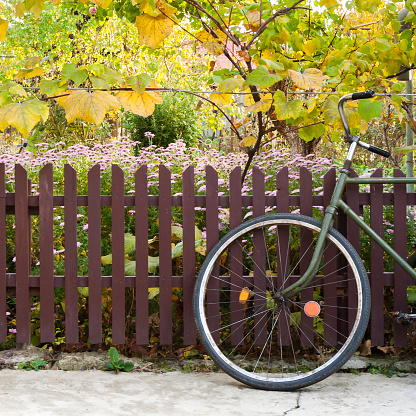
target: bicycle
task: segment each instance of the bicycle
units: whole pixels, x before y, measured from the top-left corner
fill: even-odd
[[[332,227],[338,208],[343,211],[408,273],[416,280],[415,270],[363,221],[341,198],[347,183],[416,183],[416,178],[348,178],[357,145],[387,158],[391,153],[362,141],[351,133],[344,110],[344,102],[374,97],[374,91],[369,91],[344,95],[339,101],[338,108],[345,131],[345,140],[349,145],[348,153],[338,177],[330,203],[327,207],[322,221],[298,214],[268,214],[245,222],[232,230],[219,241],[208,254],[197,278],[194,294],[194,315],[199,338],[205,350],[219,368],[240,382],[258,389],[288,391],[308,386],[320,381],[339,370],[356,351],[361,342],[368,324],[370,309],[370,288],[366,271],[360,257],[346,238]],[[416,316],[397,312],[397,318],[408,322]],[[301,350],[308,347],[311,354],[301,355]],[[306,269],[303,259],[309,259]]]

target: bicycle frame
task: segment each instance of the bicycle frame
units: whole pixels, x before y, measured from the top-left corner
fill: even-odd
[[[383,178],[349,178],[352,160],[359,138],[355,136],[351,136],[352,138],[347,157],[342,168],[333,193],[330,203],[326,209],[322,228],[309,266],[304,275],[295,283],[280,292],[282,296],[291,296],[301,292],[303,288],[310,284],[318,271],[319,266],[323,252],[325,239],[329,229],[333,224],[334,218],[339,208],[347,215],[374,241],[395,261],[416,281],[416,271],[407,263],[406,259],[402,257],[365,223],[342,199],[342,195],[344,191],[345,187],[348,183],[359,184],[401,184],[416,183],[416,178],[410,178],[406,177],[398,178],[389,177]]]

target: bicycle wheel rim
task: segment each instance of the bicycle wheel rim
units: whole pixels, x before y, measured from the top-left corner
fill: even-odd
[[[357,289],[356,295],[355,318],[352,326],[341,347],[334,352],[324,363],[309,371],[295,374],[290,373],[280,374],[275,378],[272,373],[263,374],[246,370],[231,360],[224,354],[209,328],[205,302],[208,284],[217,261],[221,255],[231,244],[250,232],[269,227],[289,226],[302,227],[311,232],[319,233],[321,223],[313,219],[299,215],[287,214],[275,214],[252,220],[235,229],[231,234],[225,237],[214,247],[212,257],[208,257],[201,271],[197,289],[195,293],[195,312],[197,316],[197,326],[204,346],[209,352],[216,363],[225,371],[235,378],[254,387],[277,390],[290,390],[312,384],[328,376],[341,367],[354,352],[360,341],[368,320],[368,305],[363,311],[363,282],[364,284],[365,298],[369,297],[368,284],[363,276],[363,268],[360,260],[345,238],[332,229],[328,236],[328,241],[333,244],[346,260],[351,269]],[[274,327],[270,332],[267,342],[272,340]],[[275,324],[280,317],[276,317]],[[266,343],[262,349],[266,349]]]

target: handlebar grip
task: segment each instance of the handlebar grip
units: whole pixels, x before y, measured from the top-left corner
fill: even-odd
[[[372,152],[382,156],[386,158],[390,157],[390,152],[387,151],[382,149],[375,146],[370,145],[368,148],[368,150]]]
[[[375,92],[372,90],[367,90],[369,91],[353,93],[352,96],[351,100],[357,100],[362,99],[371,98],[375,96]]]

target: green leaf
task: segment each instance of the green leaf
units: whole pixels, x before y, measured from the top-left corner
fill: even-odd
[[[126,79],[126,83],[130,86],[131,86],[133,90],[140,94],[144,92],[146,87],[150,86],[152,80],[148,74],[143,73],[143,74],[138,75],[134,76],[131,76]]]
[[[325,134],[325,126],[321,123],[317,124],[303,128],[302,128],[298,130],[299,135],[304,141],[308,142],[314,139],[314,138],[318,138]]]
[[[285,95],[282,91],[277,91],[274,96],[274,103],[277,120],[285,120],[291,118],[296,119],[299,115],[302,109],[303,103],[302,101],[298,99],[287,101]]]
[[[176,226],[172,225],[171,228],[171,233],[179,239],[182,240],[183,238],[183,228],[179,226]]]
[[[176,258],[182,255],[183,253],[183,243],[182,241],[175,245],[175,246],[172,251],[172,259]]]
[[[40,85],[40,93],[49,96],[54,96],[58,94],[63,93],[67,88],[67,83],[66,81],[58,80],[50,80],[42,79]]]
[[[153,299],[157,296],[159,295],[160,291],[161,290],[157,287],[155,288],[149,288],[148,293],[149,291],[148,296],[148,298],[149,300]]]
[[[400,92],[404,90],[406,86],[405,82],[398,82],[396,83],[392,86],[392,89],[397,92]]]
[[[112,263],[112,254],[107,254],[109,255],[103,256],[101,258],[101,262],[102,266],[111,265]]]
[[[123,371],[128,372],[133,370],[134,368],[134,363],[132,362],[127,362],[125,363],[124,363],[123,367]]]
[[[364,99],[359,101],[358,106],[358,112],[364,120],[369,121],[374,118],[378,118],[381,116],[382,112],[382,101],[380,100],[373,101],[366,99]]]
[[[111,370],[114,370],[114,366],[110,363],[106,363],[106,367]]]
[[[267,59],[261,58],[258,60],[258,64],[267,66],[271,69],[278,71],[282,71],[284,70],[284,66],[282,63]]]
[[[81,84],[87,79],[88,75],[88,71],[84,68],[85,69],[76,68],[76,64],[67,64],[67,63],[63,65],[62,74],[62,75],[65,79],[69,79],[73,81],[77,86]]]
[[[376,49],[381,52],[385,52],[391,50],[393,46],[391,45],[387,39],[381,38],[380,39],[376,39]]]
[[[134,253],[136,246],[136,238],[135,236],[128,233],[125,233],[124,241],[125,247],[125,253],[128,254]]]
[[[411,145],[409,146],[397,147],[393,149],[393,152],[396,153],[406,153],[414,151],[416,151],[416,145]]]
[[[113,364],[116,363],[119,358],[119,354],[116,348],[112,347],[109,350],[109,356]]]
[[[251,85],[260,87],[261,88],[267,88],[271,86],[282,79],[280,76],[268,73],[269,71],[266,66],[261,65],[248,75],[243,85],[243,86],[247,86]]]
[[[0,91],[8,91],[12,94],[14,95],[18,95],[23,97],[27,97],[27,94],[24,88],[19,84],[15,82],[11,81],[7,81],[0,87]]]

